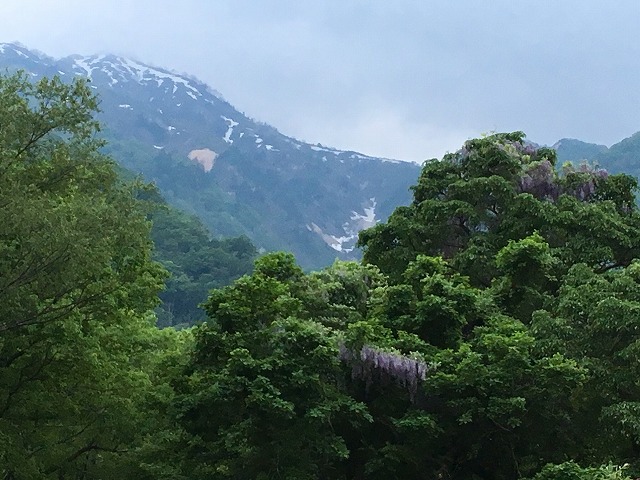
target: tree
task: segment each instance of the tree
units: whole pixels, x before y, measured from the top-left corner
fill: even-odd
[[[56,78],[30,83],[25,73],[0,77],[0,315],[0,476],[6,479],[35,478],[97,478],[109,478],[118,464],[133,450],[150,423],[141,408],[143,400],[152,390],[150,376],[156,361],[146,354],[163,343],[153,329],[154,317],[149,313],[156,304],[165,274],[160,266],[151,261],[149,227],[142,204],[135,199],[139,185],[121,183],[110,160],[100,155],[101,142],[95,137],[99,127],[92,118],[98,103],[85,81],[77,80],[68,85]]]
[[[583,262],[602,270],[628,265],[639,253],[639,218],[635,203],[636,180],[626,175],[609,175],[603,170],[583,166],[576,168],[566,166],[560,174],[557,170],[555,152],[547,148],[538,148],[525,142],[522,132],[495,135],[468,141],[460,151],[445,155],[442,161],[432,160],[425,163],[417,184],[413,187],[414,199],[410,206],[398,208],[385,224],[380,224],[361,233],[359,243],[364,249],[365,262],[375,264],[394,281],[399,280],[410,262],[420,254],[442,256],[450,261],[457,271],[469,277],[473,285],[488,287],[497,275],[495,256],[508,242],[521,240],[537,232],[549,245],[560,261],[557,267],[565,273],[572,264]]]
[[[277,253],[264,256],[256,262],[254,274],[238,279],[232,286],[213,291],[205,305],[210,321],[197,328],[194,354],[187,370],[187,376],[179,385],[179,418],[186,431],[195,439],[187,449],[185,468],[193,478],[236,478],[240,479],[295,478],[341,478],[340,465],[349,453],[340,429],[367,419],[366,411],[340,389],[341,370],[337,342],[328,328],[308,318],[304,303],[304,275],[290,254]]]
[[[635,259],[640,252],[640,218],[635,202],[636,179],[623,175],[612,175],[587,165],[555,167],[555,152],[525,143],[521,132],[470,140],[459,152],[425,163],[410,206],[398,208],[386,222],[361,233],[365,264],[377,266],[390,280],[365,331],[386,333],[368,335],[370,345],[398,345],[400,353],[420,352],[430,367],[413,404],[381,383],[361,394],[354,390],[355,399],[363,396],[377,427],[364,462],[368,478],[515,478],[534,475],[550,462],[567,471],[573,467],[560,465],[569,457],[586,465],[633,462],[638,426],[633,366],[625,362],[635,361]],[[551,465],[540,474],[542,478],[557,468]],[[592,470],[575,466],[583,475]],[[606,472],[604,465],[591,471]]]
[[[607,272],[602,274],[583,264],[575,265],[564,280],[557,297],[546,308],[535,313],[531,328],[540,338],[537,348],[545,354],[561,349],[587,372],[585,384],[577,393],[575,401],[581,412],[573,425],[573,434],[580,449],[571,457],[582,462],[609,456],[620,459],[622,463],[630,462],[636,470],[637,453],[640,449],[640,412],[638,401],[640,394],[637,384],[638,345],[640,345],[638,314],[640,310],[640,266],[636,261],[628,267]]]

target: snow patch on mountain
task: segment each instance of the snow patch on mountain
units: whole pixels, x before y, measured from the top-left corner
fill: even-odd
[[[132,80],[142,85],[154,85],[159,88],[165,86],[165,93],[171,91],[171,95],[175,95],[179,87],[184,87],[187,95],[196,100],[204,96],[203,92],[207,93],[217,99],[222,99],[221,95],[215,90],[185,76],[139,62],[128,58],[111,55],[101,55],[85,56],[75,55],[70,57],[73,62],[73,68],[81,74],[91,78],[99,71],[109,78],[109,85],[112,87],[119,83],[123,83]],[[208,103],[215,103],[210,97]]]
[[[369,198],[369,206],[363,207],[364,215],[353,211],[351,218],[352,221],[351,228],[359,231],[373,226],[377,223],[375,211],[377,204],[375,197]]]
[[[344,245],[353,240],[353,236],[344,236],[338,237],[326,233],[316,224],[312,222],[310,225],[307,225],[307,229],[317,234],[322,238],[325,243],[335,250],[339,252],[343,252],[347,253],[351,252],[354,248],[344,248]]]
[[[106,74],[109,78],[109,85],[112,87],[118,83],[119,83],[119,80],[114,77],[113,72],[112,70],[105,67],[104,67],[99,70]]]
[[[377,222],[375,210],[377,203],[374,196],[363,204],[363,213],[352,211],[349,221],[345,222],[342,226],[344,234],[339,236],[328,233],[324,231],[316,224],[312,222],[311,224],[306,226],[308,230],[313,232],[320,236],[325,243],[336,251],[344,253],[349,253],[353,251],[360,231],[367,228],[374,226]]]
[[[228,123],[228,128],[224,135],[223,140],[227,143],[231,144],[234,142],[231,138],[232,133],[235,126],[239,125],[239,123],[230,118],[221,115],[221,117],[224,121]]]
[[[80,69],[84,74],[86,76],[90,78],[92,77],[92,71],[99,67],[92,66],[89,60],[85,57],[74,58],[74,69]],[[100,61],[100,57],[96,60],[96,61]]]
[[[317,152],[327,152],[332,153],[337,156],[345,152],[334,149],[324,147],[317,145],[310,145],[311,150],[313,150]]]
[[[0,54],[6,53],[4,51],[10,50],[19,56],[25,58],[32,58],[23,51],[24,50],[29,51],[19,43],[0,43]]]

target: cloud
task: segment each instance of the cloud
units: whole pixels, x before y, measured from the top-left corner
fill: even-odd
[[[201,0],[156,1],[3,0],[0,4],[0,16],[3,20],[3,42],[16,40],[54,56],[111,52],[199,76],[246,114],[272,124],[285,133],[374,155],[415,159],[439,156],[446,150],[455,150],[466,138],[488,130],[524,130],[532,140],[548,144],[566,136],[610,144],[640,129],[640,93],[633,81],[640,76],[638,32],[635,24],[640,12],[640,3],[634,1],[602,2],[579,0],[550,1],[464,0],[456,2],[329,0],[325,2],[224,0],[209,3]]]
[[[306,125],[287,133],[311,143],[324,143],[323,138],[332,138],[333,142],[327,145],[346,150],[354,150],[365,154],[410,161],[419,163],[431,158],[441,158],[446,152],[458,150],[467,139],[480,135],[481,131],[465,131],[441,127],[435,123],[411,121],[404,116],[402,112],[389,106],[371,105],[349,117],[339,116],[328,122],[312,119],[310,128]]]

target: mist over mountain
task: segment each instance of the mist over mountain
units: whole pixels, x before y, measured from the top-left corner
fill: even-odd
[[[359,257],[355,244],[359,231],[387,218],[396,207],[410,202],[410,187],[417,179],[420,168],[417,164],[373,157],[350,151],[345,151],[318,144],[314,145],[286,136],[273,127],[255,120],[231,106],[218,91],[190,76],[151,66],[138,61],[113,55],[73,56],[55,59],[17,44],[0,44],[0,68],[10,71],[25,69],[34,79],[57,75],[64,79],[79,76],[90,78],[91,86],[101,99],[99,116],[108,145],[105,150],[123,166],[156,183],[169,203],[198,216],[216,237],[247,235],[259,249],[292,251],[305,268],[316,268],[330,264],[335,259],[354,259]]]

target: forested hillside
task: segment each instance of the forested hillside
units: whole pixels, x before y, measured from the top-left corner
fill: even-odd
[[[256,248],[248,238],[244,236],[226,238],[216,238],[197,217],[175,208],[165,201],[155,185],[141,183],[134,173],[118,165],[113,164],[120,179],[137,185],[136,198],[141,200],[151,224],[150,236],[153,243],[152,258],[157,261],[167,270],[168,274],[163,290],[159,294],[160,302],[155,310],[158,326],[163,327],[171,326],[179,328],[193,325],[202,322],[206,317],[200,305],[211,289],[228,285],[238,278],[252,271],[254,261],[258,254]]]
[[[199,305],[211,289],[229,285],[234,280],[252,271],[254,261],[257,256],[257,250],[248,238],[243,236],[224,239],[213,238],[211,234],[197,217],[187,214],[168,205],[156,194],[153,199],[148,217],[152,223],[150,235],[153,242],[153,258],[162,264],[169,274],[165,288],[159,295],[161,302],[156,310],[159,326],[189,326],[204,320],[206,315]]]
[[[556,168],[556,151],[527,144],[522,133],[498,134],[466,142],[459,151],[425,164],[414,186],[412,204],[397,208],[388,221],[363,232],[358,240],[364,251],[363,262],[341,262],[316,272],[304,273],[291,253],[278,252],[259,257],[252,272],[202,298],[208,321],[190,329],[156,328],[154,309],[171,265],[153,261],[151,221],[160,227],[153,240],[164,252],[183,253],[185,282],[201,274],[214,284],[226,276],[213,263],[221,247],[186,217],[162,215],[143,183],[122,181],[96,139],[95,100],[85,81],[41,80],[32,85],[25,75],[0,76],[0,467],[2,480],[215,479],[435,479],[629,480],[640,475],[640,361],[640,216],[635,197],[637,182],[633,177],[587,166]],[[249,243],[239,238],[224,246],[241,265],[255,253]],[[182,238],[202,244],[200,251],[181,248]]]

